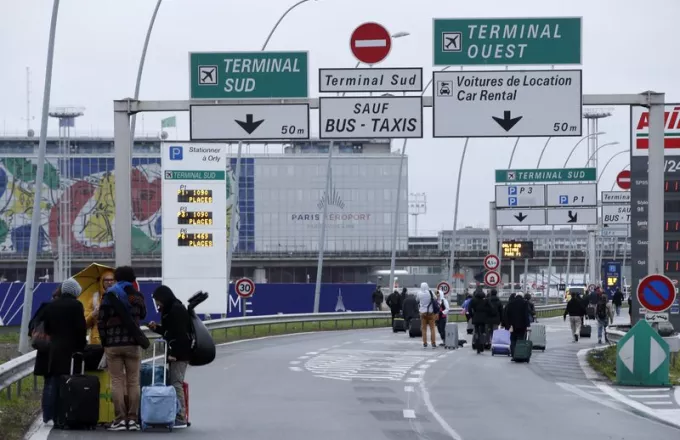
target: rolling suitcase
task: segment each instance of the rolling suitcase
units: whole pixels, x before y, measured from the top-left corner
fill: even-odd
[[[422,336],[421,323],[421,322],[420,318],[412,318],[409,323],[409,337],[418,337]]]
[[[456,322],[446,323],[445,330],[445,338],[444,345],[446,349],[456,349],[459,347],[458,332],[458,326]]]
[[[596,311],[595,305],[591,304],[590,303],[587,307],[586,312],[587,310],[587,318],[591,320],[594,320],[595,318],[595,309]]]
[[[510,332],[503,328],[495,329],[492,335],[491,346],[491,352],[492,356],[497,355],[503,355],[510,356]]]
[[[163,368],[163,377],[160,384],[156,384],[156,376],[154,373],[151,385],[142,387],[141,394],[140,415],[142,431],[144,431],[151,427],[165,427],[170,431],[172,431],[178,410],[177,394],[174,387],[166,385],[167,379],[167,369]],[[167,342],[160,340],[153,343],[153,352],[152,369],[155,370],[156,354],[156,346],[159,342],[165,345],[165,355],[164,357],[167,363]]]
[[[154,365],[150,363],[146,362],[141,364],[140,371],[140,387],[150,386],[154,383],[160,384],[164,383],[168,385],[164,378],[168,376],[168,373],[163,370],[167,370],[167,366],[163,365]]]
[[[75,354],[71,359],[71,374],[60,376],[57,388],[58,397],[55,410],[54,427],[60,429],[85,429],[92,430],[96,428],[99,416],[100,383],[96,376],[84,374],[84,358],[82,362],[81,374],[75,374],[74,365]]]
[[[527,337],[524,339],[516,341],[514,352],[512,355],[512,361],[517,362],[525,362],[529,364],[532,353],[533,345],[527,333]]]
[[[106,370],[98,370],[96,371],[88,371],[87,374],[97,377],[100,385],[99,402],[99,415],[98,424],[103,425],[109,424],[113,422],[115,418],[115,414],[112,396],[111,380],[110,373]]]
[[[531,341],[534,349],[539,349],[545,352],[547,339],[546,334],[546,328],[544,324],[531,324],[531,330],[529,333],[529,338]]]
[[[403,317],[399,316],[395,317],[393,323],[392,328],[394,333],[401,332],[405,332],[406,330],[405,321]]]
[[[590,325],[582,325],[580,329],[579,336],[579,337],[586,338],[591,338],[592,328]]]

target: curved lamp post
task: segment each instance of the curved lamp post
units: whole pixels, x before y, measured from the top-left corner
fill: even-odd
[[[291,6],[282,14],[273,27],[267,37],[261,49],[263,51],[265,50],[271,38],[279,25],[288,14],[295,9],[301,5],[310,1],[311,0],[301,0]],[[313,0],[316,2],[317,0]]]
[[[606,132],[598,132],[587,136],[579,140],[574,146],[567,157],[564,163],[563,167],[566,167],[570,158],[571,158],[577,147],[585,140],[595,136],[602,135],[606,134]]]
[[[614,145],[618,145],[620,143],[617,141],[612,142],[606,143],[597,147],[593,153],[588,159],[583,167],[587,167],[588,163],[594,158],[601,149],[605,147]],[[600,178],[602,174],[600,172]],[[598,178],[598,183],[599,181],[599,176]],[[604,167],[603,170],[604,172]]]
[[[613,159],[620,155],[630,151],[630,149],[625,149],[619,151],[610,157],[608,161],[605,164],[601,171],[596,183],[599,185],[600,180],[604,174],[604,172]]]

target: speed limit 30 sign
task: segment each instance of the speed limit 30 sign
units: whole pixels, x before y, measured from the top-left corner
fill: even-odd
[[[235,284],[235,290],[238,296],[244,298],[249,298],[254,294],[255,290],[255,285],[253,281],[248,278],[242,278],[237,280]]]
[[[450,284],[444,280],[437,285],[437,290],[439,290],[443,295],[447,295],[450,291]]]

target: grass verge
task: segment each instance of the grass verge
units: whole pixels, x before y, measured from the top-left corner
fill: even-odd
[[[587,359],[589,364],[594,370],[603,375],[613,382],[616,380],[616,345],[612,345],[602,349],[591,350],[588,354]],[[680,383],[680,362],[677,355],[675,356],[672,355],[669,371],[669,379],[672,384],[676,384]]]
[[[0,440],[21,440],[33,421],[39,415],[43,381],[42,383],[42,377],[37,377],[34,390],[34,376],[30,376],[11,386],[11,399],[8,397],[7,390],[0,391],[0,436]],[[20,394],[17,393],[20,388]]]

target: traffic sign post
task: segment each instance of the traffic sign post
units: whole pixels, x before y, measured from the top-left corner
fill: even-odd
[[[494,271],[489,271],[485,273],[484,278],[484,283],[485,285],[490,287],[494,287],[498,286],[501,280],[501,278],[498,272]]]
[[[319,93],[376,92],[422,92],[423,87],[422,68],[343,68],[339,69],[319,69]]]
[[[202,141],[235,141],[242,140],[246,141],[293,140],[302,140],[310,138],[309,123],[309,104],[255,104],[251,105],[190,105],[190,139]]]
[[[665,312],[674,304],[676,297],[676,290],[672,280],[664,275],[658,274],[652,274],[643,278],[640,282],[637,289],[637,298],[640,305],[648,311],[656,314]]]
[[[378,63],[386,58],[391,49],[391,35],[382,25],[370,22],[361,25],[355,29],[351,36],[350,43],[351,50],[358,61],[370,65]]]
[[[255,291],[255,283],[251,279],[247,278],[238,279],[234,285],[236,293],[239,296],[242,307],[243,316],[246,316],[247,314],[246,300],[252,297]]]
[[[434,66],[493,65],[505,66],[510,65],[555,65],[566,64],[577,65],[581,64],[581,17],[562,17],[558,18],[494,18],[472,19],[434,19],[433,30]]]
[[[437,71],[433,73],[433,137],[551,137],[582,136],[582,101],[581,70],[549,70],[545,71]]]
[[[521,169],[499,170],[495,170],[495,183],[508,183],[512,184],[517,183],[552,182],[567,182],[588,181],[595,182],[597,179],[597,173],[595,168],[575,168],[553,169]]]
[[[630,170],[623,170],[617,175],[616,182],[618,187],[624,190],[629,190],[631,187],[631,174]]]
[[[308,52],[259,52],[194,52],[189,54],[190,78],[190,99],[237,99],[260,98],[308,98]]]
[[[498,256],[494,254],[488,254],[484,259],[484,266],[486,270],[491,271],[495,271],[499,268],[500,264],[500,260]]]
[[[442,292],[443,295],[448,295],[450,291],[451,287],[449,283],[445,281],[441,281],[437,286],[437,290],[441,292]]]
[[[319,139],[326,139],[414,138],[423,138],[422,123],[423,119],[422,96],[403,96],[401,97],[335,97],[319,98]]]
[[[637,322],[621,339],[617,344],[616,369],[616,385],[631,386],[669,386],[670,351],[668,343],[652,328],[648,322],[642,320]]]

